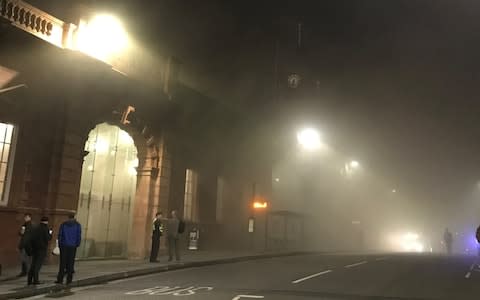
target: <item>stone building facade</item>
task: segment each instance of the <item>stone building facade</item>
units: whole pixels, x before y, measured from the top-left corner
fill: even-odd
[[[126,75],[113,69],[110,65],[68,48],[65,36],[73,25],[62,25],[59,20],[21,1],[1,0],[0,5],[0,66],[17,74],[6,86],[18,88],[0,93],[0,149],[2,160],[0,171],[0,225],[2,229],[0,248],[0,265],[16,265],[18,233],[25,212],[31,212],[37,222],[43,214],[49,217],[55,231],[68,213],[75,212],[84,229],[84,239],[79,253],[80,257],[115,257],[144,258],[149,250],[152,221],[157,211],[168,212],[175,208],[187,222],[188,228],[200,230],[200,247],[204,249],[249,248],[251,237],[247,231],[252,195],[251,184],[258,186],[257,192],[268,199],[270,191],[271,173],[268,164],[255,154],[259,147],[253,147],[244,126],[243,113],[207,97],[169,77],[165,71],[154,85]],[[64,30],[61,41],[54,39],[55,28]],[[174,60],[170,58],[163,65],[165,69],[171,69]]]

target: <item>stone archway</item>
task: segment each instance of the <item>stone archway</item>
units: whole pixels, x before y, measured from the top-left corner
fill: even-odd
[[[119,119],[122,114],[115,110],[112,115],[101,115],[81,123],[69,124],[58,138],[57,150],[60,155],[52,162],[53,166],[50,176],[58,179],[51,184],[47,207],[52,208],[44,213],[52,215],[52,223],[55,227],[64,221],[68,212],[76,212],[86,238],[82,242],[78,252],[78,257],[112,257],[145,258],[150,249],[152,221],[156,212],[161,210],[167,213],[170,193],[171,160],[165,144],[164,137],[160,131],[152,132],[146,123],[130,115],[131,123]],[[127,225],[122,241],[121,246],[105,245],[97,247],[98,251],[84,249],[92,246],[87,244],[88,230],[93,229],[89,226],[87,218],[82,210],[88,203],[85,188],[81,186],[82,177],[89,165],[84,162],[89,160],[90,152],[84,151],[90,136],[96,129],[95,123],[111,126],[131,137],[137,150],[138,166],[136,170],[136,183],[130,203],[131,215],[128,221],[122,220],[122,226]],[[104,205],[109,204],[109,194],[104,201]],[[101,141],[100,148],[104,147]]]
[[[90,132],[85,147],[86,156],[83,163],[77,214],[77,219],[83,226],[83,240],[78,256],[83,258],[100,257],[126,257],[128,253],[128,244],[135,201],[137,182],[138,152],[132,137],[125,131],[116,126],[103,123],[98,125]]]

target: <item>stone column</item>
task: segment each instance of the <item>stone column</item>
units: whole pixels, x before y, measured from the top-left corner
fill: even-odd
[[[165,161],[164,143],[161,141],[154,146],[144,147],[138,146],[139,160],[139,166],[137,170],[137,187],[132,218],[132,222],[128,252],[130,258],[142,259],[148,256],[150,249],[152,225],[153,220],[157,211],[164,211],[166,214],[166,206],[169,188],[168,184],[169,180],[169,169],[164,170],[165,166]]]

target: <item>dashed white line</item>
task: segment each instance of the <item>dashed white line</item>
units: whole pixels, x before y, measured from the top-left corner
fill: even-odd
[[[24,298],[27,300],[31,300],[45,298],[45,295],[38,295],[36,296],[30,297],[28,298]]]
[[[296,284],[307,280],[313,278],[326,274],[332,272],[332,270],[327,270],[322,272],[310,275],[306,277],[302,278],[292,281],[292,284]]]
[[[381,258],[376,258],[375,261],[384,261],[388,259],[388,257],[379,257]]]
[[[345,268],[350,268],[362,265],[368,263],[367,261],[361,261],[363,262],[353,263],[355,264],[346,265]]]
[[[477,266],[477,260],[475,260],[470,267],[469,271],[470,270],[471,271],[467,272],[467,274],[465,276],[466,279],[469,279],[471,277],[472,273],[472,271],[478,271],[474,268]]]

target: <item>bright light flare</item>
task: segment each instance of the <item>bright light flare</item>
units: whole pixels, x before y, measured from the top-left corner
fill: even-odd
[[[360,165],[358,161],[352,160],[354,161],[349,162],[351,163],[349,164],[352,169],[356,169],[359,168]]]
[[[408,241],[418,240],[419,236],[418,234],[409,232],[405,234],[404,239]]]
[[[257,201],[253,203],[253,208],[256,209],[266,209],[268,207],[268,203],[266,202],[259,202]]]
[[[303,129],[297,133],[297,140],[300,146],[302,146],[305,150],[312,151],[317,150],[322,147],[322,143],[320,135],[318,131],[312,128],[307,128]]]
[[[390,241],[392,248],[396,251],[407,252],[411,252],[422,253],[425,251],[425,247],[420,238],[419,234],[412,232],[408,232],[403,234],[398,235],[394,235],[390,237]]]
[[[116,18],[114,16],[101,14],[103,15],[97,15],[87,22],[84,21],[80,22],[77,35],[77,49],[91,56],[108,63],[117,55],[121,53],[128,46],[128,35],[120,21]]]
[[[110,146],[107,140],[106,140],[102,138],[98,137],[94,145],[94,149],[97,153],[102,154],[108,153],[107,152]]]

